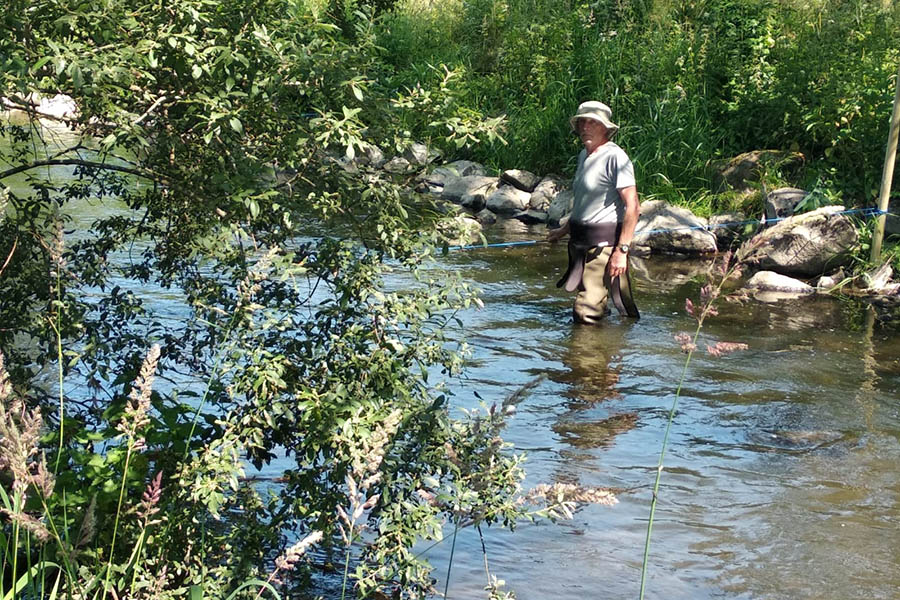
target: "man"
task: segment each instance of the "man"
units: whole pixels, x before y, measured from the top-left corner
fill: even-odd
[[[639,313],[631,295],[628,255],[640,211],[633,166],[625,151],[612,141],[618,127],[611,119],[611,109],[603,103],[590,101],[581,104],[570,121],[573,130],[577,132],[584,146],[579,155],[576,173],[573,181],[574,203],[568,223],[550,232],[547,239],[553,243],[569,233],[569,268],[557,285],[571,291],[578,290],[573,311],[575,322],[596,324],[608,313],[607,300],[611,296],[619,312],[638,319]]]

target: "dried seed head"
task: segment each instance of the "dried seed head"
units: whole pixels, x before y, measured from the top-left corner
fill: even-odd
[[[286,571],[292,570],[303,555],[314,545],[320,542],[323,538],[323,531],[314,531],[298,542],[286,550],[284,554],[276,559],[275,563],[277,570]]]
[[[142,496],[142,500],[137,510],[138,517],[146,522],[155,514],[159,511],[158,504],[161,497],[161,483],[163,472],[159,471],[152,481],[148,484]]]
[[[718,357],[737,351],[747,349],[748,345],[743,343],[727,342],[718,342],[714,345],[707,345],[707,351],[710,355]]]
[[[129,396],[129,401],[126,406],[124,416],[118,425],[117,430],[131,437],[135,436],[137,432],[151,422],[148,415],[151,400],[152,386],[160,354],[160,346],[156,344],[151,347],[144,361],[138,376],[135,380]]]
[[[48,541],[51,536],[50,532],[42,521],[34,517],[23,512],[16,512],[3,508],[0,511],[14,521],[31,533],[42,543]]]

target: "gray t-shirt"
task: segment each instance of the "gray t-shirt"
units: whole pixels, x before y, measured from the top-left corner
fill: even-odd
[[[633,164],[623,149],[613,142],[609,141],[598,148],[590,155],[583,149],[579,155],[576,173],[573,181],[574,203],[570,218],[576,222],[587,224],[614,222],[623,222],[625,213],[625,207],[617,190],[636,185]]]

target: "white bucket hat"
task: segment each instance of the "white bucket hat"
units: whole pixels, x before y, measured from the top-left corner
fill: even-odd
[[[582,118],[591,119],[601,122],[607,128],[610,139],[615,135],[620,127],[611,120],[611,108],[601,102],[595,101],[588,101],[579,105],[575,115],[570,118],[570,124],[574,132],[576,129],[577,120]]]

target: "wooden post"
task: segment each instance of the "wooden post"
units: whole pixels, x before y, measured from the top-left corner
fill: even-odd
[[[880,261],[882,244],[885,229],[886,217],[885,213],[888,209],[889,201],[898,142],[898,133],[900,133],[900,66],[898,71],[891,123],[883,171],[879,200],[879,209],[882,213],[877,218],[875,231],[873,235],[870,261],[876,265]]]

